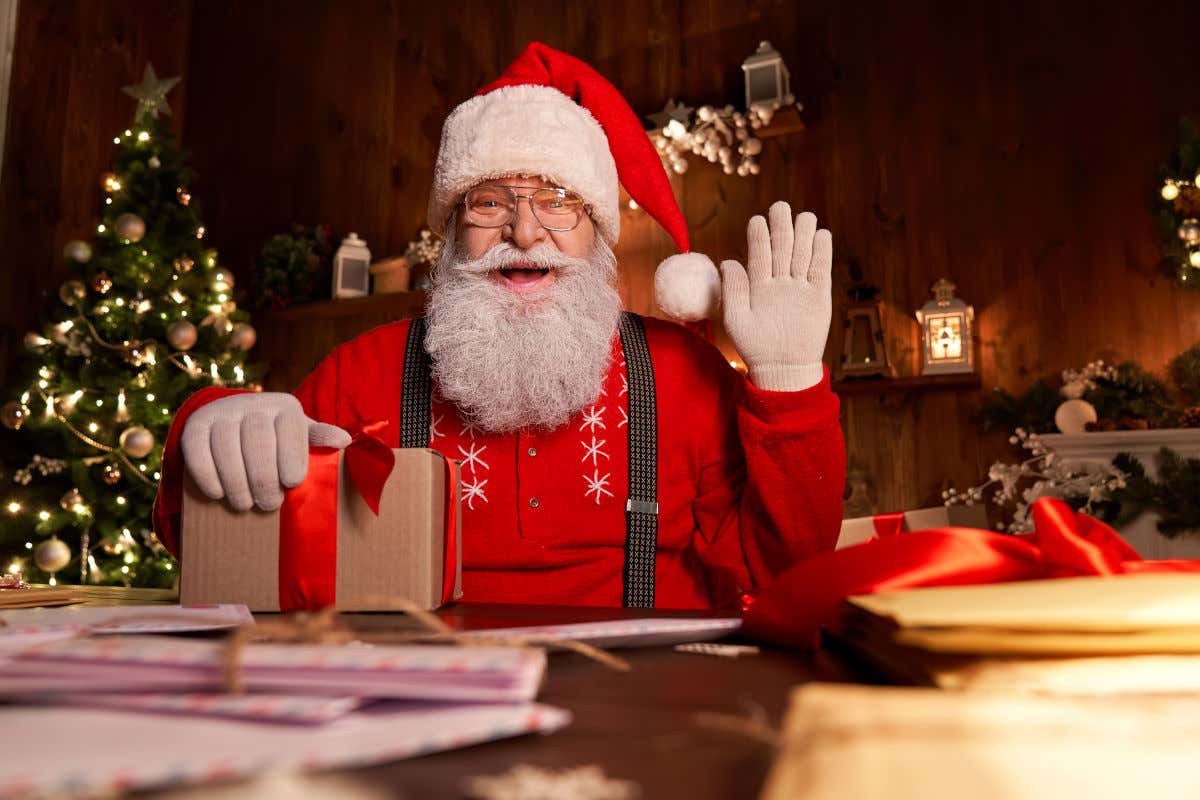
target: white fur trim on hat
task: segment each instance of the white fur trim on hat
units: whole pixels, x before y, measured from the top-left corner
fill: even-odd
[[[690,252],[671,256],[660,263],[656,270],[654,279],[656,300],[661,310],[670,316],[683,321],[695,321],[709,318],[719,306],[720,296],[720,278],[716,267],[708,257],[700,253]]]
[[[616,166],[604,131],[590,112],[556,89],[537,85],[516,85],[502,87],[463,102],[445,119],[428,208],[428,226],[440,236],[451,209],[471,187],[486,179],[522,174],[539,176],[577,192],[592,208],[592,216],[604,238],[614,246],[619,236],[619,186]]]

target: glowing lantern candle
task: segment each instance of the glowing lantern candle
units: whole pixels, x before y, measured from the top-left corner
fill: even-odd
[[[954,296],[955,285],[946,279],[939,279],[932,288],[934,297],[915,313],[922,329],[922,343],[923,375],[939,374],[970,373],[974,371],[973,332],[974,309],[962,300]]]

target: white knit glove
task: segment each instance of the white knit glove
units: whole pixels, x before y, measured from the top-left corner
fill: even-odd
[[[300,485],[307,475],[309,445],[344,448],[351,442],[351,436],[342,428],[308,419],[295,396],[284,393],[249,393],[225,397],[207,404],[192,414],[186,422],[181,441],[185,464],[200,490],[211,499],[226,497],[234,510],[245,511],[254,506],[266,511],[278,510],[284,499],[283,489]]]
[[[822,358],[831,320],[831,289],[832,243],[829,230],[818,230],[816,217],[808,211],[795,216],[794,227],[789,204],[780,200],[769,208],[770,227],[761,215],[753,216],[748,225],[748,270],[734,259],[721,262],[725,327],[748,368],[750,380],[761,389],[776,391],[798,391],[818,384],[823,376]]]

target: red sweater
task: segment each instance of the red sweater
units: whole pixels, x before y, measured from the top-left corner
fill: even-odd
[[[829,390],[828,374],[819,385],[797,393],[759,390],[728,365],[720,352],[684,327],[646,317],[645,328],[655,376],[658,432],[659,533],[656,566],[656,606],[663,608],[727,607],[803,557],[834,548],[839,532],[845,460],[837,397]],[[463,601],[608,606],[621,605],[628,481],[625,374],[619,343],[614,339],[614,361],[597,402],[555,432],[485,433],[466,424],[452,403],[433,395],[429,446],[463,463]],[[340,426],[387,419],[386,443],[398,447],[403,358],[409,322],[401,321],[375,329],[333,350],[295,392],[310,418]],[[183,467],[178,438],[189,413],[230,391],[210,389],[192,396],[176,416],[167,444],[155,520],[160,538],[176,550]]]

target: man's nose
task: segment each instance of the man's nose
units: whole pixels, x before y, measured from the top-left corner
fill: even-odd
[[[505,229],[514,245],[524,250],[546,239],[548,232],[537,220],[527,200],[523,198],[518,201],[515,211],[515,219]]]

